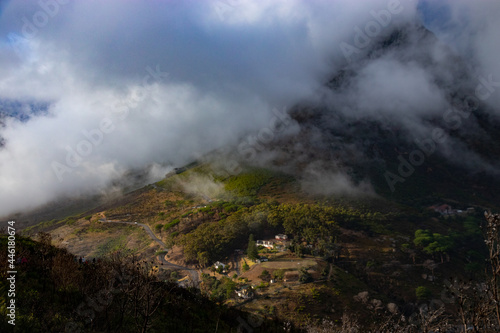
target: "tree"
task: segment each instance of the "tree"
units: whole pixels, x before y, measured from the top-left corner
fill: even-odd
[[[433,240],[432,234],[429,230],[425,230],[419,229],[420,230],[415,231],[415,237],[413,243],[414,241],[415,246],[420,247],[424,247],[431,243]]]
[[[204,252],[199,252],[197,255],[197,259],[200,266],[201,267],[203,268],[207,266],[210,259],[209,257],[210,257],[209,253],[206,251],[202,251]]]
[[[500,272],[500,214],[492,214],[485,211],[485,217],[487,221],[486,230],[486,237],[485,242],[489,251],[489,260],[491,272],[490,278],[488,282],[491,293],[491,303],[494,304],[494,308],[495,312],[497,325],[500,325],[500,292],[499,288]]]
[[[270,274],[267,270],[263,270],[260,276],[259,277],[263,280],[267,280],[269,279],[271,275]]]
[[[253,234],[250,234],[248,243],[247,252],[247,256],[252,260],[254,260],[258,259],[259,255],[258,254],[258,250],[254,238]]]
[[[444,262],[443,258],[443,254],[446,254],[453,248],[454,244],[452,240],[449,236],[444,236],[438,233],[434,233],[432,236],[433,238],[433,242],[429,244],[428,245],[428,246],[424,248],[424,252],[428,253],[429,254],[439,253],[441,257],[441,262],[443,263]]]
[[[299,281],[302,283],[312,282],[312,278],[310,274],[307,270],[306,268],[301,268],[299,271]]]
[[[283,280],[285,272],[283,269],[278,269],[273,272],[274,279],[275,278],[277,280]]]
[[[443,253],[447,255],[449,251],[453,248],[454,244],[453,239],[449,236],[444,236],[438,233],[432,233],[428,230],[419,229],[415,233],[414,244],[419,247],[427,254],[433,255],[437,253],[441,255],[441,262],[444,262]]]
[[[243,271],[248,271],[249,269],[249,265],[245,262],[247,261],[245,261],[242,266]]]
[[[236,282],[235,282],[230,279],[226,278],[227,279],[223,279],[223,284],[222,284],[225,290],[226,294],[226,299],[228,299],[232,297],[237,287],[237,286]]]

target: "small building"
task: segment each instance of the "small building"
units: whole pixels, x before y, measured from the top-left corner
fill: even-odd
[[[223,263],[219,261],[218,261],[214,263],[214,267],[217,269],[219,269],[219,267],[223,267],[221,268],[224,269],[226,268],[226,265]]]
[[[278,240],[288,240],[288,236],[285,234],[277,234],[276,236],[275,234],[275,239]]]
[[[272,249],[274,245],[274,242],[272,241],[261,240],[257,240],[256,243],[257,246],[261,246]]]
[[[435,205],[428,208],[431,209],[441,214],[442,215],[448,215],[453,214],[453,211],[451,206],[446,204],[441,204],[443,205]]]

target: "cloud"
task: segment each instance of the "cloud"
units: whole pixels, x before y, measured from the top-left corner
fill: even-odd
[[[184,191],[197,197],[200,197],[207,201],[217,198],[226,192],[223,183],[215,181],[212,176],[195,173],[192,174],[185,180],[180,181],[180,184],[184,190]]]
[[[301,186],[304,191],[311,194],[348,196],[349,197],[371,196],[374,197],[375,193],[370,183],[365,180],[355,183],[347,173],[336,165],[322,165],[318,162],[313,162],[307,166],[303,174],[303,178],[301,181]]]
[[[321,96],[342,113],[358,117],[377,118],[382,114],[397,119],[410,129],[412,124],[425,130],[424,118],[438,113],[447,104],[445,90],[437,88],[436,78],[453,87],[454,77],[446,77],[444,51],[432,45],[419,51],[416,42],[403,53],[396,53],[357,64],[358,80],[338,94],[321,95],[323,85],[335,72],[348,64],[340,46],[342,42],[354,44],[357,28],[364,29],[374,20],[374,14],[387,9],[393,1],[372,0],[360,2],[347,0],[287,1],[250,1],[244,0],[127,2],[115,0],[104,1],[46,1],[39,2],[10,1],[3,5],[0,22],[0,100],[45,103],[47,110],[23,122],[11,117],[4,120],[6,126],[0,130],[6,144],[0,151],[1,216],[37,206],[61,196],[94,193],[106,188],[110,182],[131,170],[153,165],[176,166],[191,161],[194,157],[225,145],[235,145],[249,133],[257,133],[269,124],[273,108],[291,107],[299,101]],[[486,5],[477,4],[477,9],[471,12],[467,45],[475,50],[474,58],[482,69],[496,75],[495,46],[487,44],[496,38],[497,25]],[[401,1],[402,12],[391,16],[391,21],[372,42],[389,34],[392,26],[414,25],[418,15],[415,1]],[[418,51],[420,55],[432,50],[433,67],[417,62],[406,62],[408,55]],[[464,1],[448,3],[452,9],[467,5]],[[479,25],[482,15],[488,15],[487,27]],[[477,39],[472,32],[478,29],[484,32]]]
[[[195,156],[228,144],[236,144],[239,139],[268,125],[272,109],[287,106],[318,89],[330,71],[329,59],[336,51],[339,38],[347,34],[358,13],[366,16],[367,8],[346,6],[346,0],[335,3],[321,1],[316,4],[300,1],[263,1],[199,2],[161,1],[145,3],[116,1],[99,2],[47,1],[43,3],[10,1],[3,8],[0,20],[0,35],[4,37],[0,46],[0,100],[47,102],[46,114],[35,116],[25,122],[9,117],[0,133],[6,144],[0,152],[1,215],[31,208],[62,196],[84,195],[101,191],[112,181],[132,170],[154,164],[176,166],[189,161]],[[341,21],[342,30],[330,20],[336,17]],[[374,7],[383,2],[372,1]]]
[[[500,49],[500,37],[497,32],[500,28],[500,22],[498,18],[500,14],[500,3],[493,1],[472,2],[464,0],[453,1],[449,0],[437,2],[426,0],[421,2],[421,6],[426,8],[430,12],[436,11],[437,8],[441,8],[441,15],[436,16],[436,19],[428,24],[429,28],[442,40],[453,47],[467,62],[472,68],[476,76],[476,84],[481,83],[481,78],[486,78],[490,75],[494,78],[493,82],[500,82],[500,65],[497,59]],[[484,101],[498,113],[498,104],[500,100],[500,84],[498,84],[490,96]]]

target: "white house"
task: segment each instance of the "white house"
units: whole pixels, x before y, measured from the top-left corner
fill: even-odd
[[[256,243],[257,246],[262,246],[267,248],[271,248],[272,250],[274,243],[273,241],[259,240],[257,240]]]
[[[223,267],[221,268],[224,269],[226,268],[226,265],[223,263],[219,261],[218,261],[214,263],[214,266],[217,270],[219,267]]]

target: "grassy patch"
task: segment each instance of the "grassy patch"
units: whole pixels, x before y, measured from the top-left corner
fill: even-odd
[[[44,231],[45,229],[55,225],[59,223],[63,223],[66,221],[58,221],[54,219],[53,220],[47,221],[43,221],[35,225],[24,228],[22,231],[25,234],[35,233],[40,231]]]
[[[225,189],[239,196],[256,196],[261,187],[262,187],[272,180],[271,179],[276,175],[271,171],[263,169],[252,169],[252,170],[235,176],[228,179],[225,185]]]
[[[308,268],[314,266],[316,266],[316,262],[314,260],[310,260],[306,259],[302,260],[298,259],[299,260],[275,261],[270,261],[261,263],[261,266],[265,268],[274,269],[279,269],[290,270],[304,268]]]
[[[104,256],[110,253],[120,250],[127,250],[126,246],[127,240],[127,236],[125,235],[120,235],[119,237],[113,238],[109,240],[105,243],[99,246],[98,247],[97,252],[97,256],[100,257]]]

